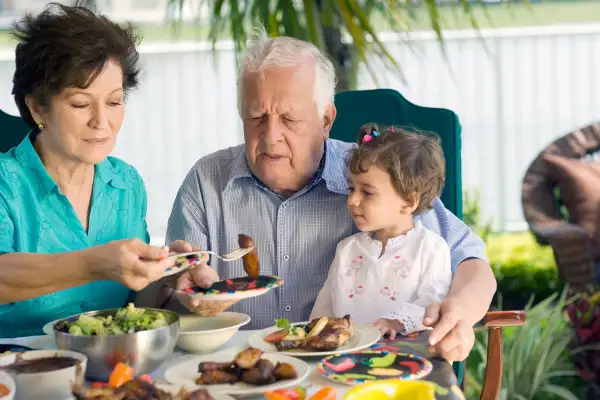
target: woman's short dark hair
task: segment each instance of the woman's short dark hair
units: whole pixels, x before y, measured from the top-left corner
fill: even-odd
[[[39,130],[25,102],[26,96],[32,96],[41,107],[48,107],[52,98],[68,87],[87,88],[99,74],[110,58],[120,63],[123,73],[123,86],[125,93],[137,87],[140,69],[138,64],[139,56],[136,47],[140,42],[131,24],[122,27],[103,16],[87,8],[78,6],[66,6],[51,2],[39,15],[28,14],[13,25],[12,34],[18,41],[16,52],[16,67],[13,79],[13,94],[21,116],[31,127],[36,134]]]
[[[418,214],[431,209],[433,200],[440,195],[445,183],[445,160],[439,136],[433,133],[424,131],[414,132],[393,126],[386,126],[370,123],[361,127],[358,136],[358,147],[352,152],[348,162],[349,170],[354,174],[366,173],[370,166],[376,166],[389,173],[393,187],[402,198],[407,201],[415,200],[419,203],[413,213]]]

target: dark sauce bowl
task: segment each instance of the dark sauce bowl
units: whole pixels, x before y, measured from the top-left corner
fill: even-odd
[[[72,385],[83,383],[88,359],[85,355],[74,351],[60,350],[35,350],[21,353],[12,353],[0,357],[0,370],[9,374],[14,380],[19,399],[29,399],[33,400],[54,398],[61,399],[68,399],[72,393]]]

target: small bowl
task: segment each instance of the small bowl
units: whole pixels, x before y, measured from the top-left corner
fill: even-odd
[[[24,360],[28,360],[58,357],[66,357],[78,360],[76,365],[55,370],[42,372],[17,372],[5,371],[11,376],[14,381],[16,389],[14,400],[23,400],[62,399],[71,398],[73,385],[82,384],[84,380],[84,375],[87,365],[87,357],[77,352],[62,350],[37,350],[21,353],[12,353],[6,356],[0,357],[0,369],[14,363],[20,358]]]
[[[0,394],[0,400],[13,400],[15,395],[16,389],[16,385],[13,378],[7,373],[3,371],[0,371],[0,384],[8,388],[9,392],[7,395],[1,396]]]
[[[85,354],[88,359],[86,377],[91,380],[108,381],[111,373],[115,366],[119,362],[127,363],[133,368],[135,376],[149,373],[158,368],[173,351],[179,334],[179,314],[170,311],[158,309],[143,308],[148,311],[161,312],[170,324],[159,328],[128,334],[97,336],[78,336],[56,330],[60,322],[77,320],[79,315],[66,318],[55,323],[53,327],[55,341],[58,348],[75,351]],[[109,309],[84,313],[89,316],[103,316],[114,315],[118,309]]]
[[[209,353],[220,347],[230,340],[241,327],[249,323],[251,319],[248,315],[234,312],[223,312],[215,316],[205,317],[194,315],[184,315],[180,316],[180,333],[177,342],[178,347],[189,352],[196,353]]]

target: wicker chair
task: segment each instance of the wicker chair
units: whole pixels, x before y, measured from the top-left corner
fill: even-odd
[[[595,266],[591,250],[591,243],[588,232],[581,227],[570,222],[561,209],[563,205],[556,189],[556,180],[550,172],[550,168],[543,157],[550,154],[575,159],[581,159],[600,150],[600,122],[574,131],[556,140],[543,150],[530,165],[524,177],[522,188],[522,204],[525,217],[533,234],[540,243],[550,245],[553,250],[560,277],[575,292],[586,291],[590,284],[596,282]]]

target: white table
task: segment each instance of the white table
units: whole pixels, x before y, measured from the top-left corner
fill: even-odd
[[[340,400],[349,388],[349,386],[339,384],[321,377],[316,372],[316,365],[320,359],[316,358],[314,359],[303,359],[308,363],[311,368],[311,374],[300,384],[303,386],[310,386],[321,387],[330,386],[335,388]],[[17,344],[30,347],[36,349],[57,349],[54,340],[51,336],[44,335],[38,336],[25,337],[14,339],[0,339],[0,342],[5,343]],[[166,382],[164,379],[164,374],[167,368],[175,363],[177,363],[186,358],[193,357],[194,354],[183,351],[176,347],[173,353],[161,366],[150,374],[155,381]],[[241,350],[247,346],[247,339],[257,331],[246,330],[248,331],[238,331],[233,338],[214,352],[229,351],[233,349],[237,349]]]
[[[464,398],[456,386],[456,380],[450,364],[446,361],[432,358],[427,353],[420,353],[432,361],[434,368],[431,374],[423,379],[432,381],[447,389],[453,386],[455,390],[447,390],[444,394],[438,392],[436,396],[441,400],[459,400]],[[309,376],[300,385],[305,386],[311,386],[318,388],[329,386],[336,389],[338,400],[341,400],[350,387],[324,378],[317,374],[316,367],[321,358],[303,358],[311,368]],[[56,347],[53,336],[33,336],[14,339],[0,339],[0,343],[8,343],[24,345],[36,349],[55,349]],[[155,381],[166,383],[164,379],[164,373],[170,366],[194,355],[176,348],[173,354],[156,370],[150,374]],[[214,352],[231,351],[240,351],[248,346],[248,338],[257,331],[248,330],[246,331],[238,331],[234,337]],[[417,340],[402,341],[403,351],[419,354],[418,348],[412,347],[426,341],[426,336],[421,335]],[[264,395],[253,398],[264,399]],[[406,342],[406,350],[404,345]]]

